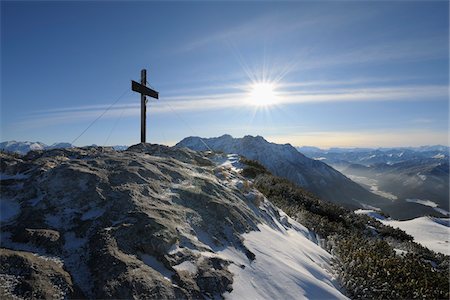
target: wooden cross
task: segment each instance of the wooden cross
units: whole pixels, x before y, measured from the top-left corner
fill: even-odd
[[[148,96],[157,99],[159,98],[159,93],[156,91],[146,86],[147,81],[146,76],[146,69],[142,69],[141,72],[141,84],[133,80],[131,82],[132,91],[133,91],[137,92],[141,94],[141,143],[145,143],[146,141],[146,107],[147,101],[146,96]]]

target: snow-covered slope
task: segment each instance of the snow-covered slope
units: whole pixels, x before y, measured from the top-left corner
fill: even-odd
[[[389,225],[393,227],[397,227],[414,237],[415,241],[432,250],[438,252],[448,255],[450,255],[450,230],[449,219],[444,218],[424,217],[421,217],[410,220],[403,221],[389,220],[381,220],[385,225]]]
[[[240,167],[235,155],[210,154],[209,159],[193,151],[139,143],[122,152],[100,147],[57,149],[40,152],[31,152],[23,158],[1,153],[1,200],[2,205],[1,242],[0,257],[2,264],[0,268],[0,297],[12,296],[27,297],[21,272],[28,269],[33,274],[28,283],[39,298],[54,293],[57,298],[73,297],[108,298],[141,298],[166,299],[205,298],[258,299],[346,298],[334,283],[330,267],[331,255],[315,244],[315,234],[286,216],[236,172]],[[33,269],[33,265],[45,266],[37,270]]]
[[[43,143],[39,142],[32,142],[24,141],[26,142],[11,141],[7,141],[5,142],[1,142],[0,145],[0,150],[7,152],[14,153],[16,153],[24,155],[31,151],[38,150],[52,149],[63,148],[70,148],[74,146],[69,143],[55,143],[49,146]]]
[[[179,142],[176,147],[186,147],[195,150],[203,151],[208,150],[221,151],[227,153],[235,153],[247,157],[248,159],[257,160],[275,175],[286,178],[321,197],[323,199],[352,207],[362,207],[366,205],[378,206],[381,202],[386,204],[387,200],[368,191],[342,174],[326,164],[322,162],[308,158],[299,152],[289,144],[280,144],[270,143],[260,136],[246,136],[242,138],[234,138],[229,135],[224,135],[220,137],[203,139],[198,137],[188,137]]]
[[[231,293],[226,293],[224,298],[238,299],[340,299],[345,297],[336,288],[331,274],[330,265],[331,255],[311,241],[311,234],[305,227],[286,217],[284,225],[276,222],[278,228],[263,224],[258,226],[259,231],[253,231],[243,235],[244,243],[249,250],[256,254],[257,258],[251,263],[242,253],[231,248],[220,251],[220,255],[235,262],[230,268],[235,275],[235,279]]]
[[[377,212],[372,210],[358,210],[354,213],[362,214],[366,214],[377,219],[384,224],[397,228],[399,228],[414,238],[414,241],[434,251],[449,255],[450,255],[450,219],[446,218],[424,217],[419,217],[414,219],[403,221],[399,221],[384,217]]]
[[[23,142],[11,141],[7,141],[5,142],[1,142],[0,145],[0,150],[9,152],[13,152],[21,154],[25,154],[30,151],[33,150],[42,150],[44,149],[48,146],[44,144],[39,142]]]

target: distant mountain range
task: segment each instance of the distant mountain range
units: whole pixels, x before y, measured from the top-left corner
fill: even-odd
[[[296,149],[303,152],[308,157],[325,162],[368,189],[393,200],[392,204],[382,208],[397,218],[408,218],[430,214],[448,215],[449,207],[449,147],[438,145],[434,146],[428,146],[404,148],[358,149],[333,148],[328,150],[311,147],[301,147]]]
[[[0,150],[6,152],[22,154],[23,155],[33,150],[59,149],[71,148],[76,147],[70,143],[60,142],[62,143],[55,143],[51,145],[47,145],[41,142],[31,142],[27,141],[23,142],[19,141],[6,141],[0,143]],[[119,145],[113,146],[113,148],[117,150],[126,150],[129,146]],[[94,146],[96,145],[91,145]]]
[[[199,137],[188,137],[179,142],[176,146],[189,148],[193,150],[202,151],[211,150],[242,155],[249,159],[257,160],[275,175],[286,178],[326,200],[344,205],[351,208],[358,208],[370,206],[377,206],[385,204],[390,201],[368,191],[339,172],[323,162],[309,158],[302,154],[289,144],[282,145],[268,142],[262,136],[246,136],[242,138],[234,138],[229,135],[224,135],[220,137],[203,139]]]
[[[449,157],[449,147],[440,145],[436,145],[432,146],[411,147],[389,148],[379,148],[375,149],[367,148],[331,148],[327,150],[309,146],[297,147],[297,150],[308,157],[325,162],[330,165],[337,166],[342,168],[354,163],[368,166],[374,164],[380,163],[391,164],[412,160],[431,159],[437,161],[448,161]]]

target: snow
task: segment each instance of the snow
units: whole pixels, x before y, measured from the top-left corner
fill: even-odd
[[[408,199],[410,198],[406,199],[407,202],[411,202],[420,204],[431,207],[436,211],[444,215],[449,216],[450,216],[450,212],[438,207],[438,204],[430,200],[412,199]]]
[[[173,268],[179,271],[186,271],[192,274],[196,274],[198,270],[197,266],[193,263],[190,261],[184,261],[183,263],[173,266]]]
[[[396,254],[396,255],[401,256],[402,256],[408,253],[409,252],[401,249],[394,248],[394,250]]]
[[[406,202],[409,202],[416,203],[431,207],[433,208],[439,206],[436,203],[430,200],[413,199],[408,198],[407,200],[406,198]]]
[[[366,214],[375,218],[384,224],[403,230],[414,238],[414,241],[431,250],[445,254],[450,256],[450,218],[419,217],[411,220],[402,221],[392,220],[394,219],[379,218],[379,214],[371,210],[358,210],[354,213]]]
[[[81,217],[81,219],[82,221],[95,219],[101,216],[105,213],[105,209],[100,208],[96,207],[95,207],[84,213]]]
[[[140,259],[147,265],[151,268],[160,273],[166,280],[171,281],[171,277],[175,274],[173,272],[169,270],[158,260],[153,256],[146,254],[140,254]]]
[[[422,174],[420,173],[421,172],[417,173],[417,176],[423,181],[425,181],[427,178],[427,176]]]
[[[62,262],[61,258],[55,256],[41,255],[37,253],[32,253],[32,255],[46,261],[51,261],[55,263],[61,267],[65,266],[64,265],[63,260]]]
[[[442,214],[443,215],[450,216],[450,212],[438,207],[433,207],[434,210]]]
[[[398,197],[388,192],[382,191],[378,189],[380,188],[376,185],[374,185],[370,187],[370,191],[373,193],[388,199],[393,200],[397,200],[398,198]]]
[[[378,195],[391,200],[397,200],[398,198],[397,196],[385,191],[379,190],[378,183],[379,182],[375,179],[362,176],[357,176],[349,174],[346,174],[347,177],[356,182],[364,186],[368,186],[369,187],[371,192]]]
[[[242,249],[231,246],[214,250],[207,246],[214,243],[206,242],[205,246],[210,251],[201,251],[190,249],[193,253],[206,257],[219,257],[231,262],[228,268],[233,274],[233,290],[224,294],[225,299],[303,299],[307,298],[316,299],[347,299],[336,283],[330,263],[332,256],[318,245],[321,239],[316,234],[292,219],[266,199],[264,199],[258,209],[265,222],[258,225],[258,231],[252,231],[242,235],[243,243],[248,250],[255,254],[255,259],[251,262]],[[195,274],[198,268],[190,261],[186,261],[173,267],[177,270],[184,270]],[[205,242],[209,237],[200,230],[195,230],[199,241]],[[182,249],[179,244],[174,244],[168,251],[172,254],[176,253]]]
[[[242,170],[243,169],[243,165],[244,164],[240,163],[240,158],[238,154],[227,154],[226,156],[224,155],[216,155],[210,159],[217,165],[226,169],[230,169],[236,172],[238,172]]]
[[[406,221],[386,220],[381,220],[385,225],[389,225],[393,227],[397,227],[414,237],[414,240],[424,246],[434,251],[449,255],[450,255],[449,241],[450,239],[450,227],[444,222],[448,222],[448,219],[443,219],[428,217],[421,217]]]
[[[354,211],[355,214],[364,214],[374,218],[378,220],[385,220],[386,218],[378,212],[370,209],[359,209]]]
[[[320,160],[318,161],[322,160],[326,160],[326,157],[315,157],[312,159],[316,160]]]
[[[20,213],[20,203],[14,199],[4,198],[0,198],[0,222],[6,222],[11,220],[15,217]]]
[[[267,225],[263,224],[258,226],[260,231],[254,231],[243,235],[245,246],[256,255],[254,261],[249,261],[243,253],[231,247],[219,252],[221,256],[234,262],[229,268],[234,274],[233,290],[223,296],[228,299],[302,299],[306,298],[325,299],[347,299],[335,286],[333,277],[330,272],[330,265],[331,255],[310,240],[301,232],[295,228],[291,229],[277,230]],[[304,227],[297,223],[298,228]]]

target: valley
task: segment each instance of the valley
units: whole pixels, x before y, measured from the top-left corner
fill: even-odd
[[[449,148],[442,146],[427,146],[429,147],[407,148],[365,149],[336,149],[323,150],[316,148],[299,148],[299,152],[303,150],[308,157],[320,157],[321,161],[329,164],[351,179],[372,192],[391,200],[391,203],[385,203],[377,207],[390,215],[394,218],[404,220],[429,215],[439,217],[449,217]]]

